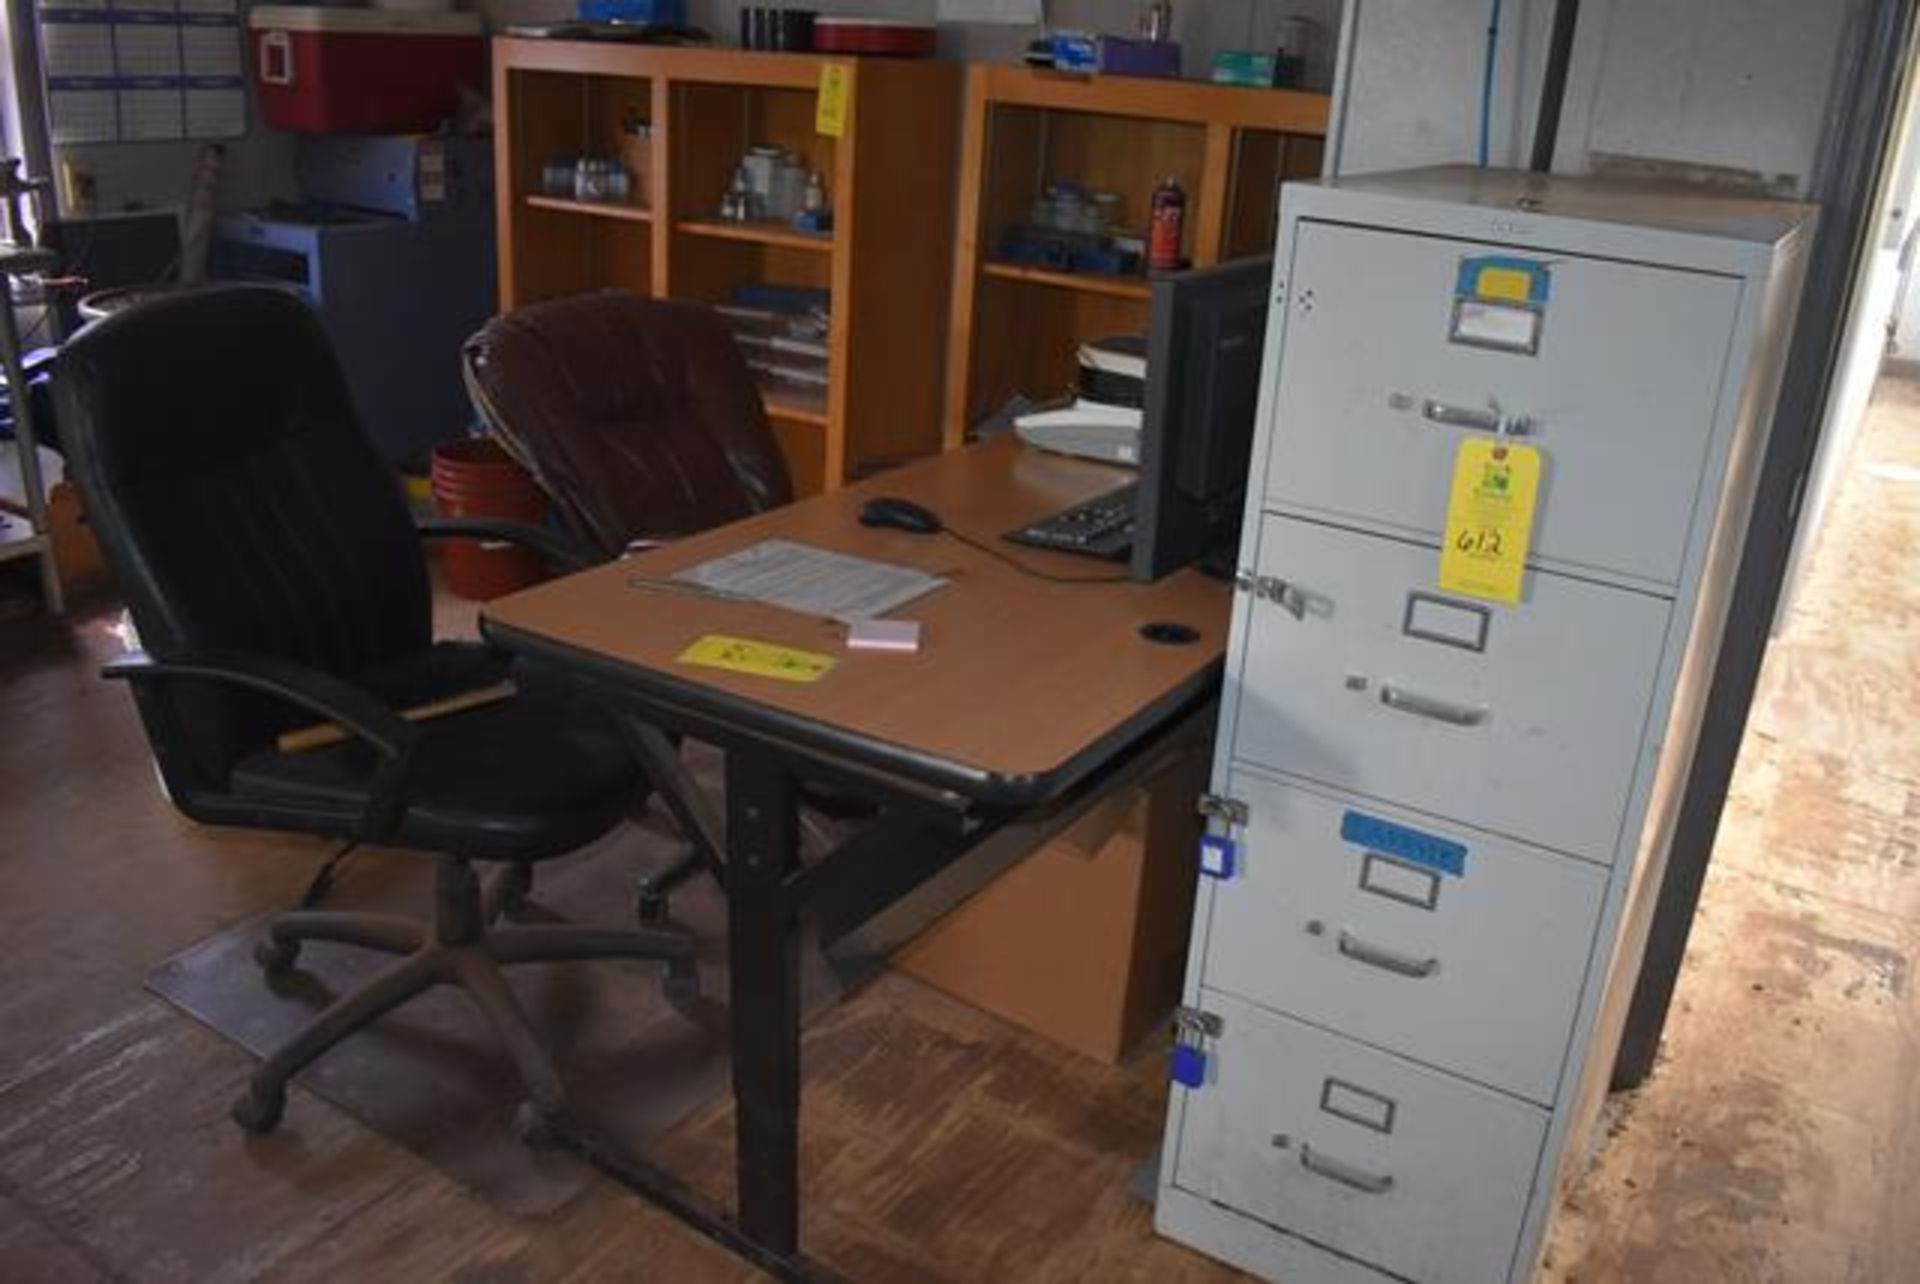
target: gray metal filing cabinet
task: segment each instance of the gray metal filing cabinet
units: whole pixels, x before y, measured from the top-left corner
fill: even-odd
[[[1813,222],[1809,207],[1577,179],[1451,168],[1288,187],[1284,193],[1262,388],[1201,880],[1158,1192],[1159,1231],[1258,1274],[1287,1281],[1488,1284],[1531,1279],[1555,1201],[1577,1169],[1621,1032],[1740,552]],[[1484,436],[1535,447],[1543,470],[1516,602],[1442,588],[1439,566],[1458,451]]]

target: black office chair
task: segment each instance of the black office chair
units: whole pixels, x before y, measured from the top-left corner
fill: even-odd
[[[340,1040],[421,992],[444,982],[464,987],[505,1045],[530,1091],[521,1126],[536,1141],[566,1107],[561,1082],[501,974],[503,966],[601,957],[666,960],[669,997],[685,1002],[698,991],[691,939],[678,932],[494,923],[529,883],[533,864],[577,849],[618,825],[639,781],[618,730],[560,680],[512,670],[513,697],[443,718],[411,723],[394,711],[500,682],[511,663],[483,646],[432,641],[430,589],[415,528],[394,481],[356,422],[345,384],[317,319],[299,299],[274,288],[229,288],[158,299],[93,324],[66,345],[54,374],[55,414],[73,476],[146,651],[109,665],[106,676],[128,680],[171,800],[199,822],[306,832],[436,854],[432,922],[372,913],[298,911],[274,917],[255,956],[270,973],[293,967],[303,940],[344,942],[401,957],[371,981],[336,1001],[260,1066],[232,1115],[249,1132],[270,1132],[283,1114],[287,1079]],[[565,562],[565,543],[541,531],[481,521],[430,521],[425,533],[520,539]],[[322,719],[347,731],[344,742],[296,753],[277,747],[280,734]],[[502,865],[483,888],[473,863]]]

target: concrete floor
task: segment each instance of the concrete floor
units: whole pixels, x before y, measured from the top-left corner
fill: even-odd
[[[248,914],[290,903],[320,857],[320,843],[193,828],[161,801],[125,693],[97,681],[97,661],[116,649],[109,610],[77,611],[63,624],[16,622],[0,626],[0,928],[11,965],[0,993],[0,1281],[460,1280],[464,1281],[739,1280],[755,1272],[605,1183],[548,1217],[508,1216],[326,1104],[297,1090],[281,1135],[247,1142],[223,1118],[250,1065],[246,1055],[139,989],[152,963]],[[1643,1091],[1616,1101],[1592,1170],[1556,1220],[1544,1278],[1557,1282],[1888,1281],[1920,1279],[1920,1229],[1907,1214],[1920,1194],[1920,1099],[1911,962],[1920,934],[1920,520],[1920,384],[1885,383],[1825,533],[1810,583],[1769,663],[1657,1074]],[[1154,1057],[1115,1070],[1097,1066],[895,976],[872,986],[808,1030],[807,1241],[830,1267],[859,1280],[1223,1280],[1233,1273],[1152,1236],[1147,1212],[1123,1188],[1156,1137],[1165,1088]],[[710,1195],[725,1190],[729,1114],[720,1104],[688,1120],[659,1155]],[[378,876],[378,856],[344,882]]]

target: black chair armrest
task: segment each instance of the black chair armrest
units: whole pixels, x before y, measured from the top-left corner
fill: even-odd
[[[376,842],[389,836],[404,807],[404,785],[413,750],[420,737],[420,730],[364,690],[335,677],[285,659],[238,651],[193,653],[162,660],[141,652],[128,653],[103,667],[104,678],[135,682],[191,680],[220,682],[261,692],[329,721],[374,747],[385,759],[373,780],[368,803],[362,814],[359,828],[361,841]]]
[[[467,538],[510,541],[539,554],[557,569],[570,572],[586,569],[601,563],[606,559],[567,536],[547,528],[504,519],[427,516],[415,518],[416,531],[425,539]]]

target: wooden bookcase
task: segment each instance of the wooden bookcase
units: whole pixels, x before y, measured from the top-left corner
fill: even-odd
[[[1175,176],[1187,194],[1186,255],[1196,267],[1271,249],[1277,224],[1275,186],[1286,179],[1319,174],[1330,99],[1323,94],[1154,79],[1068,75],[1008,65],[980,64],[968,68],[960,180],[960,203],[943,421],[946,446],[960,445],[970,427],[1015,396],[1056,397],[1072,388],[1079,343],[1105,335],[1146,332],[1151,288],[1146,277],[1057,271],[999,261],[995,254],[1006,228],[1023,222],[1048,183],[1068,180],[1121,195],[1120,223],[1144,233],[1152,190],[1167,176]]]
[[[661,297],[720,303],[740,284],[771,284],[825,288],[832,299],[825,397],[767,396],[767,408],[802,494],[828,490],[879,466],[939,450],[944,332],[951,267],[961,69],[951,63],[503,38],[493,40],[500,305],[503,312],[539,300],[613,286]],[[836,220],[831,235],[814,236],[777,224],[722,222],[717,206],[746,147],[764,143],[786,146],[822,175]],[[540,194],[542,167],[550,159],[584,154],[619,155],[622,122],[631,115],[652,123],[647,192],[630,204],[588,203]],[[820,70],[831,62],[845,68],[848,98],[846,126],[837,138],[815,132]]]

